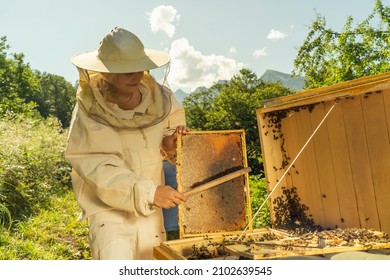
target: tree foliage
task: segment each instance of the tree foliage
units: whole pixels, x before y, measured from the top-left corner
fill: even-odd
[[[24,54],[8,54],[9,47],[6,42],[6,37],[0,37],[0,116],[10,112],[38,117],[41,116],[45,118],[52,116],[57,117],[61,122],[64,128],[69,126],[76,88],[66,81],[63,77],[45,73],[41,73],[32,69],[29,64],[24,62]]]
[[[55,75],[53,74],[36,72],[37,76],[40,80],[40,91],[35,100],[38,106],[38,109],[41,115],[46,118],[50,116],[54,116],[58,118],[63,127],[69,127],[72,113],[75,102],[75,94],[76,88],[69,83],[61,76]]]
[[[284,87],[279,83],[267,83],[258,78],[251,70],[246,69],[242,69],[239,74],[234,76],[230,81],[224,84],[216,84],[209,89],[201,92],[191,94],[183,100],[183,105],[186,111],[187,125],[194,130],[226,130],[245,129],[249,167],[250,165],[256,175],[262,172],[261,156],[259,136],[256,113],[256,110],[263,107],[262,101],[272,98],[293,93],[290,89]]]
[[[36,92],[38,82],[34,77],[29,69],[24,69],[23,59],[23,55],[14,55],[14,59],[9,59],[7,53],[9,47],[6,43],[6,38],[1,36],[0,41],[0,115],[3,115],[7,112],[11,111],[15,113],[26,114],[34,114],[35,104],[24,98],[29,94],[29,90],[33,96]]]
[[[295,69],[293,74],[303,76],[307,79],[307,88],[315,88],[361,77],[390,71],[390,7],[385,7],[380,0],[376,0],[374,9],[362,23],[353,26],[354,20],[352,16],[348,17],[342,31],[337,33],[331,29],[326,27],[326,18],[319,14],[310,27],[307,37],[303,44],[299,49],[294,62]]]

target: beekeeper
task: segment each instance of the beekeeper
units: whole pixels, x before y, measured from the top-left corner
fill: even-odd
[[[185,196],[164,183],[160,148],[164,146],[164,151],[173,155],[175,148],[177,133],[185,133],[189,130],[185,125],[185,113],[168,87],[156,82],[149,70],[169,65],[170,58],[167,53],[155,50],[145,49],[143,44],[137,36],[123,28],[115,28],[101,40],[98,50],[79,54],[72,58],[72,62],[79,70],[79,87],[77,93],[77,101],[72,118],[65,156],[72,166],[72,180],[75,196],[82,211],[81,219],[88,219],[90,247],[93,259],[153,259],[153,247],[159,245],[165,238],[162,210],[177,206],[186,200]]]

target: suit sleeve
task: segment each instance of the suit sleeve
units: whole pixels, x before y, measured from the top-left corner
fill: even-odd
[[[83,111],[79,109],[75,114],[68,140],[65,156],[79,176],[93,189],[95,195],[104,203],[116,209],[132,212],[136,215],[148,216],[155,211],[155,207],[147,201],[151,192],[155,190],[155,183],[151,180],[144,177],[139,177],[125,166],[124,155],[121,149],[121,142],[118,134],[115,129],[101,124],[87,117]]]

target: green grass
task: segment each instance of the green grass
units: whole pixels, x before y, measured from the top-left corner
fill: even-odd
[[[0,119],[0,174],[0,260],[67,260],[90,259],[87,223],[77,221],[80,210],[75,199],[71,185],[70,176],[71,166],[65,161],[64,154],[66,143],[67,132],[63,130],[55,119],[37,119],[15,115],[10,115]],[[265,180],[259,176],[250,176],[252,211],[254,214],[266,196]],[[266,227],[270,224],[268,205],[267,203],[253,223],[253,228]]]
[[[3,228],[0,234],[0,260],[20,260],[24,259],[33,260],[67,260],[90,259],[90,255],[87,234],[87,226],[86,222],[78,222],[77,219],[79,213],[79,209],[73,196],[73,192],[71,191],[57,198],[53,198],[50,202],[50,209],[41,209],[38,214],[25,221],[19,223],[10,231]]]

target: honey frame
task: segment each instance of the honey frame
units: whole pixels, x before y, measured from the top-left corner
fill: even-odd
[[[210,178],[214,178],[238,168],[244,168],[248,167],[246,150],[245,135],[245,130],[221,130],[217,131],[191,131],[185,135],[178,135],[177,142],[177,171],[178,191],[185,192],[191,189],[190,185],[196,186],[197,184],[205,182]],[[187,201],[179,206],[178,213],[180,238],[218,234],[222,232],[231,232],[243,230],[251,218],[249,179],[248,173],[193,196],[188,197]],[[225,212],[235,210],[231,207],[237,207],[244,212],[233,218]],[[219,217],[216,219],[223,219],[216,222],[213,218],[208,218],[205,216],[211,214]],[[235,197],[228,196],[237,194],[241,198],[235,201]],[[186,149],[186,142],[189,146],[191,140],[194,145]],[[191,210],[196,214],[189,218]],[[252,231],[252,226],[249,224],[248,230]],[[185,172],[190,168],[191,172]],[[203,216],[198,218],[197,214]],[[196,142],[201,140],[205,142]],[[198,225],[203,222],[202,226]]]

